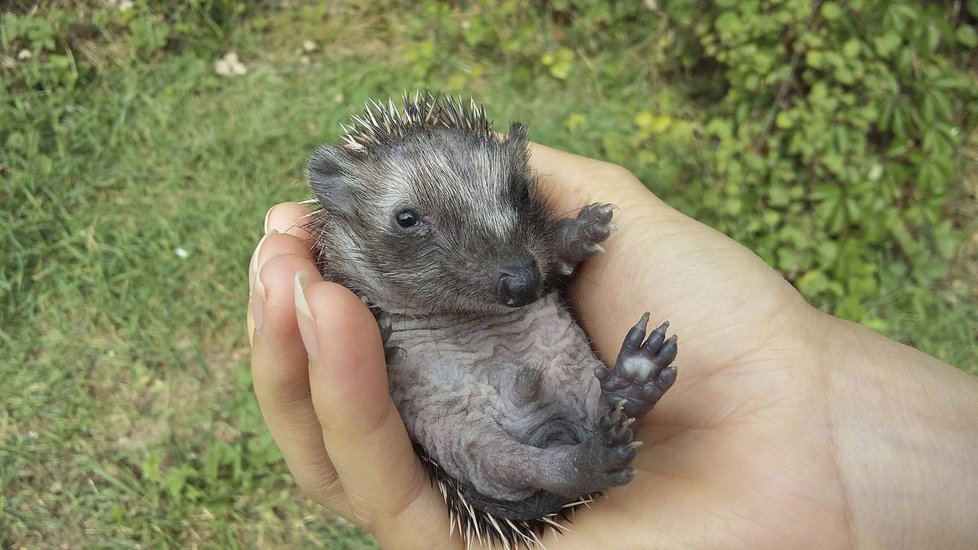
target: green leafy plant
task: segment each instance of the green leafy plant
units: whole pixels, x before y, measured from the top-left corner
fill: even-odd
[[[720,0],[710,4],[669,1],[666,10],[683,32],[697,36],[699,42],[680,54],[689,68],[725,83],[721,89],[705,89],[699,100],[711,103],[702,122],[703,134],[715,147],[699,149],[683,194],[702,198],[687,203],[693,212],[746,243],[795,283],[809,298],[845,317],[885,327],[885,321],[862,305],[880,291],[881,269],[907,269],[910,276],[933,280],[942,276],[960,241],[958,226],[943,213],[951,189],[961,176],[958,149],[978,117],[975,80],[960,63],[973,57],[974,27],[938,4],[914,2],[872,2]],[[969,3],[972,24],[977,5]]]

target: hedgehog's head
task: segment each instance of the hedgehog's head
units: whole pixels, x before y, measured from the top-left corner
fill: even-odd
[[[529,165],[525,127],[514,123],[505,139],[492,134],[480,108],[467,109],[449,99],[428,96],[406,103],[403,113],[390,106],[354,119],[360,126],[347,133],[348,146],[322,146],[308,162],[309,181],[325,218],[319,248],[328,270],[386,310],[411,312],[486,311],[522,306],[540,297],[552,267],[555,224],[537,189]]]

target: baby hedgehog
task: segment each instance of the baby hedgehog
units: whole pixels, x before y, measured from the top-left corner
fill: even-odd
[[[457,527],[467,541],[497,542],[506,547],[535,545],[546,528],[559,529],[569,510],[609,488],[630,482],[636,448],[631,425],[648,412],[675,381],[676,337],[666,338],[667,322],[647,335],[648,313],[627,333],[614,369],[601,364],[558,292],[580,263],[597,254],[612,230],[612,205],[585,205],[574,218],[558,219],[547,205],[531,168],[525,126],[514,122],[505,138],[494,133],[482,107],[432,93],[403,96],[403,107],[373,102],[345,128],[345,144],[320,146],[308,162],[308,177],[317,205],[308,227],[316,239],[314,250],[323,276],[360,294],[376,313],[387,352],[390,392],[420,456],[430,468]]]

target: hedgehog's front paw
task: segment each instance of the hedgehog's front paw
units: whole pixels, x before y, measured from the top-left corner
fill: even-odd
[[[405,352],[403,348],[388,345],[388,342],[393,332],[391,321],[389,315],[384,311],[376,307],[370,307],[371,311],[376,319],[384,347],[386,363],[391,363],[403,356]]]
[[[630,426],[635,421],[624,412],[625,401],[621,401],[600,419],[595,431],[579,445],[574,463],[575,469],[583,474],[582,486],[578,488],[578,494],[599,491],[609,487],[623,485],[629,482],[634,474],[631,464],[641,443],[632,441],[633,434]]]
[[[594,203],[581,209],[577,218],[561,220],[559,225],[558,240],[556,247],[557,269],[563,275],[571,275],[579,263],[594,256],[603,250],[599,243],[605,241],[614,227],[611,223],[614,205]]]
[[[604,399],[612,406],[624,400],[624,412],[631,417],[639,417],[649,411],[672,385],[676,378],[677,372],[675,367],[670,365],[677,355],[677,337],[665,338],[668,322],[663,323],[646,338],[649,313],[645,313],[637,324],[631,328],[625,338],[614,369],[609,370],[602,365],[595,368],[595,375],[599,379]]]
[[[386,345],[393,331],[391,321],[389,315],[384,311],[377,309],[375,313],[375,316],[383,343]]]

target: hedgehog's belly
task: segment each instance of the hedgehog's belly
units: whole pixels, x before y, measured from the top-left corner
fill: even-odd
[[[411,360],[389,366],[390,391],[413,440],[425,446],[425,440],[451,438],[452,434],[432,434],[429,425],[435,419],[442,425],[445,419],[452,419],[459,432],[464,432],[465,426],[479,424],[488,420],[497,425],[515,441],[540,448],[580,443],[591,430],[600,389],[598,381],[593,375],[594,362],[561,365],[559,369],[543,363],[541,358],[531,358],[530,364],[513,358],[501,357],[497,361],[478,364],[467,360],[467,354],[458,354],[458,366],[449,369],[435,361],[418,364]],[[534,371],[538,379],[536,387],[527,386],[521,375],[529,370]]]
[[[392,319],[395,330],[387,344],[403,348],[406,354],[388,366],[391,394],[413,440],[422,447],[427,455],[462,483],[467,483],[475,473],[466,455],[468,446],[487,441],[475,432],[502,428],[506,439],[537,448],[547,448],[579,443],[595,426],[600,406],[600,386],[593,373],[599,362],[589,347],[583,331],[552,295],[531,305],[496,316],[475,319],[439,318],[402,320]],[[493,449],[486,449],[479,460],[491,460]],[[528,487],[520,491],[524,496],[533,494],[534,488]]]
[[[404,356],[388,366],[391,393],[403,417],[425,416],[424,409],[438,410],[440,415],[458,415],[460,421],[474,421],[480,415],[492,418],[516,440],[538,447],[579,442],[598,405],[600,386],[592,371],[600,363],[589,346],[583,331],[553,294],[524,307],[493,316],[392,319],[394,331],[388,344],[405,350]]]

